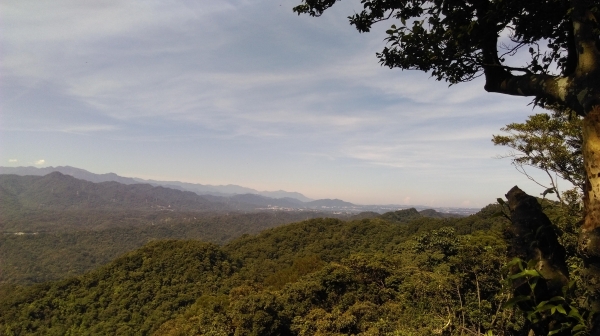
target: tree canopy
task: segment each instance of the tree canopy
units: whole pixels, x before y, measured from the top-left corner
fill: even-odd
[[[395,0],[361,0],[363,10],[348,17],[359,32],[369,32],[374,23],[387,20],[396,20],[387,32],[387,46],[377,55],[382,65],[392,68],[411,69],[430,72],[436,78],[453,84],[468,81],[483,75],[486,79],[485,90],[512,95],[532,96],[541,103],[556,102],[563,104],[582,114],[596,104],[598,60],[600,53],[598,47],[598,2],[585,0],[467,0]],[[294,8],[294,12],[319,16],[339,0],[305,0]],[[517,64],[524,52],[529,55],[523,63]]]
[[[89,273],[59,281],[31,286],[0,286],[0,335],[304,335],[430,335],[444,331],[445,335],[473,334],[491,332],[495,335],[516,336],[527,322],[511,308],[501,309],[509,295],[503,285],[506,244],[501,233],[508,221],[496,215],[500,205],[490,205],[475,215],[459,218],[431,218],[420,216],[412,209],[376,218],[346,221],[330,218],[310,220],[266,230],[255,236],[243,236],[221,247],[195,241],[153,241]]]
[[[525,171],[524,166],[529,166],[541,169],[547,173],[552,185],[549,189],[558,194],[555,177],[551,176],[554,174],[578,188],[579,191],[583,191],[585,183],[585,174],[581,149],[582,141],[581,118],[568,112],[556,110],[551,113],[539,113],[531,116],[523,123],[511,123],[500,130],[509,133],[505,135],[493,135],[492,142],[496,145],[503,145],[514,149],[505,156],[510,157],[514,166],[521,172],[531,178]]]
[[[581,125],[583,167],[585,171],[582,180],[575,183],[583,186],[584,216],[578,241],[578,250],[586,270],[580,275],[584,280],[589,311],[600,312],[600,207],[600,1],[594,0],[360,0],[364,9],[348,17],[351,24],[360,32],[369,32],[375,23],[390,20],[394,22],[386,32],[387,45],[377,55],[381,64],[388,67],[429,72],[434,78],[454,84],[469,81],[481,76],[485,77],[485,91],[510,95],[532,97],[537,105],[544,106],[551,105],[563,110],[571,110],[583,117]],[[318,17],[339,0],[303,0],[293,11]],[[526,155],[521,162],[548,169],[560,168],[568,174],[577,173],[577,163],[571,167],[549,167],[544,161],[535,161],[542,156],[523,147]],[[519,150],[521,145],[536,139],[517,136],[500,141]],[[594,314],[592,334],[600,335],[600,314]],[[544,120],[531,120],[533,128],[552,126],[538,124]],[[538,143],[538,150],[549,144]],[[519,132],[530,132],[526,129],[513,129]],[[564,147],[567,157],[571,148]],[[531,216],[524,213],[523,219]]]

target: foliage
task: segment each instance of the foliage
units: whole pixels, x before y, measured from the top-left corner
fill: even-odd
[[[548,193],[556,194],[560,204],[544,199],[540,201],[551,221],[553,229],[561,246],[565,248],[570,282],[569,289],[565,288],[562,294],[549,294],[544,291],[546,281],[532,265],[523,266],[528,264],[517,258],[513,262],[512,272],[509,276],[509,287],[515,288],[515,293],[510,306],[517,304],[534,328],[539,329],[537,333],[566,334],[582,334],[589,330],[589,307],[585,305],[587,293],[583,289],[585,285],[582,280],[583,262],[578,253],[578,239],[582,217],[582,193],[585,182],[585,174],[583,166],[581,119],[572,112],[555,109],[552,114],[546,113],[530,116],[525,123],[512,123],[503,128],[510,135],[496,136],[491,140],[497,145],[504,145],[516,150],[508,155],[517,169],[533,180],[525,171],[524,166],[531,166],[545,171],[550,179],[551,186],[544,186],[543,198]],[[558,189],[557,179],[553,175],[571,183],[575,188],[562,192]],[[525,283],[529,284],[529,290],[525,289]],[[540,182],[534,181],[543,186]]]
[[[148,244],[141,249],[120,257],[112,263],[93,272],[85,275],[58,282],[22,288],[2,300],[0,304],[0,332],[6,334],[59,335],[109,334],[129,335],[136,334],[147,334],[182,309],[193,303],[196,298],[207,292],[214,292],[222,278],[229,276],[235,270],[234,266],[217,246],[193,241],[167,241]]]
[[[523,295],[515,295],[503,307],[510,308],[517,304],[524,313],[526,317],[531,323],[539,325],[541,320],[549,320],[549,326],[548,335],[552,335],[566,332],[573,335],[585,335],[590,326],[587,325],[589,312],[583,312],[583,314],[576,308],[581,305],[573,296],[573,286],[576,281],[571,281],[568,286],[564,287],[562,296],[556,296],[548,300],[540,301],[536,296],[538,282],[544,278],[534,267],[533,263],[526,263],[520,259],[516,258],[506,265],[509,267],[517,265],[519,272],[511,275],[507,278],[509,286],[515,286],[515,283],[521,283],[525,282],[529,288],[528,293]]]
[[[361,0],[364,9],[348,18],[359,32],[368,32],[376,22],[391,20],[395,21],[386,32],[387,46],[378,54],[381,64],[393,68],[427,71],[438,80],[445,80],[452,84],[469,81],[479,76],[485,76],[485,89],[490,92],[533,97],[535,104],[571,111],[584,118],[581,123],[575,118],[570,122],[559,115],[552,118],[542,115],[533,116],[524,124],[510,124],[505,130],[517,132],[507,137],[496,137],[495,142],[513,147],[524,155],[513,157],[518,167],[528,164],[559,175],[584,191],[583,203],[585,208],[579,238],[578,256],[583,260],[585,284],[590,310],[599,311],[600,303],[600,242],[599,235],[600,197],[596,191],[600,186],[598,143],[600,136],[600,57],[600,5],[598,1],[576,0],[532,0],[528,1],[506,0],[406,0],[398,1],[376,0]],[[339,0],[303,0],[293,11],[319,17]],[[543,195],[554,191],[567,208],[577,203],[577,191],[570,191],[566,196],[571,203],[564,202],[552,175],[548,174],[552,182]],[[600,315],[595,315],[593,325],[593,332],[600,335]],[[578,154],[580,143],[582,155]]]
[[[443,253],[445,244],[427,244],[427,251],[416,252],[414,244],[421,245],[425,236],[455,238],[453,231],[446,227],[408,240],[401,244],[394,244],[400,253],[354,253],[338,262],[331,262],[324,267],[276,290],[257,286],[244,285],[233,288],[227,298],[213,296],[199,300],[196,307],[162,326],[155,334],[176,335],[210,334],[211,329],[217,335],[392,335],[429,335],[442,332],[450,334],[490,330],[499,335],[517,334],[522,322],[514,316],[498,309],[507,296],[501,290],[501,273],[504,244],[501,238],[481,233],[462,237],[459,250],[453,252],[453,260],[431,264],[428,255],[434,250]],[[472,260],[482,258],[488,263],[482,268]]]
[[[378,0],[370,1],[362,0],[364,10],[349,17],[351,23],[359,32],[368,32],[374,23],[395,18],[401,25],[394,25],[387,31],[390,47],[386,47],[378,56],[383,64],[390,67],[431,71],[434,77],[456,83],[469,80],[477,76],[487,64],[486,55],[496,44],[498,34],[505,29],[509,29],[511,38],[517,45],[499,57],[499,61],[504,62],[504,57],[513,55],[519,49],[531,46],[531,62],[523,69],[535,73],[541,73],[550,71],[557,66],[565,71],[569,63],[566,52],[569,48],[569,19],[567,14],[569,3],[561,0],[520,2],[514,1],[409,1],[391,2]],[[304,0],[302,4],[294,8],[295,12],[319,16],[338,0]],[[546,39],[550,49],[540,50],[538,41]]]
[[[197,239],[222,244],[244,234],[256,233],[267,228],[311,218],[322,217],[323,213],[312,211],[287,211],[249,213],[194,211],[138,207],[138,200],[145,204],[144,191],[157,191],[149,186],[122,186],[112,183],[98,185],[56,173],[45,176],[24,176],[0,175],[0,198],[3,191],[7,201],[0,204],[0,229],[5,232],[0,232],[0,283],[28,284],[60,279],[81,274],[107,263],[119,255],[140,247],[150,241],[158,239]],[[413,208],[384,214],[383,218],[396,222],[404,222],[429,216],[441,217],[446,214],[439,214],[433,210],[425,211],[421,214]],[[125,190],[126,200],[113,207],[113,202],[88,201],[87,195],[92,199],[110,199],[113,194]],[[374,213],[364,213],[352,218],[374,218],[381,215]],[[175,199],[167,197],[163,201],[175,204]],[[175,190],[174,196],[184,195]]]
[[[512,289],[513,293],[505,306],[511,309],[517,306],[527,321],[527,328],[535,329],[535,334],[568,335],[588,335],[592,327],[592,315],[588,304],[589,300],[589,293],[586,288],[583,278],[584,267],[582,258],[578,254],[578,246],[579,226],[582,216],[579,198],[565,193],[565,203],[556,202],[538,198],[537,202],[542,206],[551,223],[550,230],[555,232],[559,243],[566,251],[565,262],[568,269],[568,277],[567,284],[561,288],[556,286],[555,280],[542,276],[543,269],[553,267],[548,261],[531,260],[525,261],[517,257],[507,264],[506,271],[508,276],[506,286]],[[540,227],[531,238],[530,248],[539,245],[542,233],[547,227]],[[499,199],[499,203],[508,206],[505,202]],[[559,253],[553,250],[553,254]]]
[[[386,32],[388,45],[377,55],[382,65],[394,68],[426,71],[439,80],[445,80],[453,84],[468,81],[485,74],[487,91],[524,96],[533,96],[538,103],[552,102],[571,109],[584,116],[597,104],[597,83],[588,79],[592,72],[598,72],[598,47],[594,45],[599,35],[597,15],[599,8],[596,1],[540,0],[521,1],[513,0],[473,0],[469,1],[411,0],[403,1],[361,0],[363,9],[348,18],[359,32],[369,32],[375,23],[390,20],[395,21]],[[320,16],[339,0],[302,0],[301,4],[293,8],[296,13]]]
[[[516,151],[508,154],[516,168],[524,172],[523,166],[530,166],[541,169],[549,175],[552,185],[549,189],[560,197],[555,181],[551,174],[556,174],[562,179],[571,183],[582,191],[585,183],[585,176],[581,146],[583,139],[581,127],[582,119],[573,113],[563,112],[555,109],[552,114],[542,113],[530,116],[525,123],[512,123],[501,129],[510,135],[495,135],[491,141],[496,145],[508,146]]]
[[[392,222],[407,222],[421,217],[421,215],[416,209],[412,208],[409,209],[401,210],[390,212],[384,214],[379,218]]]
[[[323,215],[317,212],[269,212],[241,214],[237,213],[226,214],[177,212],[93,211],[74,211],[56,212],[53,216],[43,217],[49,213],[44,211],[12,219],[11,223],[15,225],[14,229],[17,233],[10,232],[0,233],[0,283],[28,284],[60,279],[81,274],[105,264],[122,254],[140,247],[153,240],[168,239],[195,239],[223,244],[244,234],[257,233],[264,229]]]
[[[507,220],[493,216],[498,207],[490,206],[477,215],[455,219],[418,218],[408,222],[390,222],[377,218],[344,222],[337,219],[313,219],[265,231],[256,236],[243,236],[221,247],[192,241],[156,241],[88,274],[57,282],[27,287],[0,287],[0,335],[104,334],[173,335],[299,335],[366,334],[428,335],[440,332],[451,334],[493,331],[495,335],[516,335],[523,322],[520,317],[497,308],[507,299],[502,289],[502,265],[506,248],[500,234]]]

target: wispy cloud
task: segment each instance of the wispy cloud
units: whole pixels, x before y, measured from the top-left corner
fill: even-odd
[[[76,125],[68,126],[59,130],[59,131],[67,133],[82,134],[92,133],[99,132],[114,131],[120,128],[114,125],[91,124],[86,125]]]
[[[29,156],[51,155],[54,163],[66,148],[80,159],[92,152],[101,153],[78,162],[117,171],[139,165],[139,175],[175,174],[164,178],[193,180],[200,177],[230,183],[273,185],[275,190],[283,187],[311,190],[344,190],[357,181],[366,181],[360,194],[385,194],[378,185],[387,185],[390,178],[408,189],[420,170],[439,176],[468,169],[474,184],[488,179],[491,158],[500,152],[489,142],[490,135],[508,122],[526,118],[529,99],[498,97],[485,92],[481,80],[450,87],[420,72],[390,70],[379,66],[374,54],[384,46],[381,33],[386,24],[376,26],[373,34],[358,34],[346,23],[356,4],[342,2],[321,18],[299,17],[290,11],[296,0],[277,2],[262,0],[128,2],[109,0],[91,3],[69,0],[46,2],[8,0],[0,3],[0,18],[2,53],[0,103],[3,112],[1,126],[4,144],[10,142],[15,153],[6,150],[5,159],[22,155],[22,151],[33,151]],[[434,185],[450,190],[463,180],[438,182]],[[386,197],[400,201],[409,196],[390,192]],[[414,193],[410,194],[414,203],[424,196]],[[273,174],[273,169],[287,173]]]

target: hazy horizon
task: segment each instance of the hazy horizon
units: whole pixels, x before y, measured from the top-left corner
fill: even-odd
[[[125,176],[111,172],[105,173],[95,173],[84,169],[87,172],[99,175],[106,174],[115,174],[120,177],[130,178],[143,181],[164,182],[179,182],[195,184],[206,186],[215,187],[238,187],[249,188],[242,185],[224,184],[216,185],[197,183],[199,182],[193,182],[177,180],[146,179],[135,176]],[[355,205],[368,206],[372,205],[377,206],[384,206],[388,205],[392,206],[427,206],[423,204],[408,204],[390,203],[366,204],[354,203]],[[48,168],[54,168],[65,167],[69,168],[82,169],[77,167],[67,166],[47,166],[43,167],[29,166],[18,166],[13,168],[41,168],[39,169]],[[293,190],[263,190],[255,189],[255,191],[260,192],[278,192],[297,193]],[[477,209],[480,207],[461,207],[447,206],[453,208]],[[283,197],[272,196],[274,195],[269,195],[265,197],[277,198],[281,198]],[[299,193],[306,198],[308,198],[305,194]],[[290,195],[284,197],[290,197],[295,198],[295,197]],[[0,168],[5,168],[8,166],[0,166]],[[328,198],[331,199],[338,199],[340,198]],[[343,202],[348,200],[341,199]],[[319,200],[309,198],[311,200]],[[6,174],[4,171],[2,174]],[[304,202],[308,202],[306,199]],[[242,193],[236,193],[239,194],[244,194]],[[302,199],[299,200],[303,201]]]
[[[342,2],[318,18],[295,15],[291,9],[301,1],[212,1],[189,3],[184,1],[138,2],[105,1],[89,3],[62,0],[50,2],[8,0],[0,4],[1,79],[0,84],[0,166],[72,166],[100,174],[112,172],[122,176],[216,185],[234,184],[258,190],[282,190],[299,192],[310,198],[337,198],[357,204],[420,204],[428,206],[482,207],[495,201],[516,184],[532,195],[539,195],[544,189],[517,172],[507,159],[495,159],[509,150],[492,145],[490,138],[508,123],[521,122],[541,109],[532,110],[529,99],[486,93],[481,79],[449,87],[421,72],[391,70],[379,66],[375,53],[384,47],[384,32],[393,22],[379,23],[369,34],[360,34],[348,24],[347,17],[360,8],[360,3]],[[530,173],[546,183],[547,178],[532,169]]]

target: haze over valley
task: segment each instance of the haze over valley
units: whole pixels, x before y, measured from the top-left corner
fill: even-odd
[[[329,199],[313,200],[297,192],[280,191],[258,191],[253,189],[235,185],[214,186],[179,182],[175,181],[164,181],[146,180],[138,178],[124,177],[112,173],[102,174],[95,174],[79,168],[66,166],[62,167],[48,167],[44,168],[30,167],[0,167],[0,175],[6,174],[42,176],[53,172],[57,172],[91,182],[116,182],[127,185],[140,184],[146,184],[154,186],[161,186],[165,188],[191,192],[203,196],[203,200],[213,202],[212,206],[206,204],[206,209],[229,211],[235,210],[240,211],[265,210],[281,211],[304,210],[315,210],[331,212],[342,214],[355,214],[360,212],[371,211],[381,213],[410,208],[415,208],[419,210],[432,209],[444,213],[467,215],[475,213],[480,209],[473,208],[464,208],[448,207],[438,208],[421,205],[402,205],[396,204],[374,205],[358,205],[338,199]],[[164,201],[162,205],[153,205],[163,207],[168,206]],[[216,205],[223,202],[228,205]]]
[[[367,209],[385,210],[385,206],[361,206],[338,200],[318,200],[303,202],[295,198],[271,198],[256,194],[234,194],[230,196],[216,196],[143,183],[131,178],[125,178],[112,174],[97,175],[72,167],[62,167],[43,169],[31,168],[2,168],[0,170],[0,265],[3,271],[0,275],[0,282],[26,284],[54,280],[83,273],[112,260],[121,254],[139,247],[150,241],[158,239],[195,239],[222,244],[243,235],[254,234],[269,228],[313,218],[325,217],[347,219],[385,218],[392,221],[404,221],[417,218],[459,218],[464,214],[438,212],[432,209],[418,211],[416,208],[387,210],[382,214]],[[236,186],[227,186],[226,188],[245,191],[249,189]],[[280,192],[303,199],[301,194]],[[60,171],[74,174],[87,180],[79,179]]]

